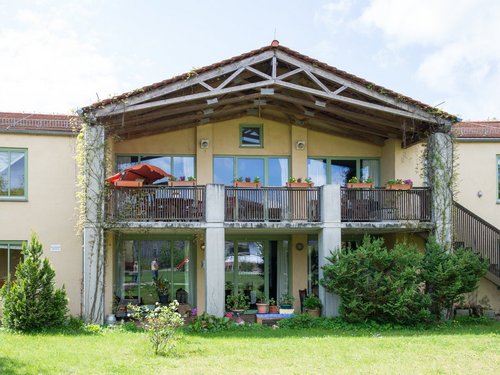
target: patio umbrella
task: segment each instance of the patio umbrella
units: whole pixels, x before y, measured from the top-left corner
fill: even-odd
[[[160,168],[156,166],[148,164],[142,163],[132,166],[128,167],[117,173],[107,178],[106,177],[106,182],[113,183],[119,180],[132,181],[139,179],[144,179],[144,184],[148,185],[160,179],[165,178],[172,177],[172,175],[164,171]]]

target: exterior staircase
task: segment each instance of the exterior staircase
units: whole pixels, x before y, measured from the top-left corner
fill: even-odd
[[[456,202],[454,202],[453,212],[454,230],[454,244],[455,248],[462,247],[469,249],[477,253],[482,257],[489,260],[489,270],[485,277],[491,281],[500,288],[500,230]]]

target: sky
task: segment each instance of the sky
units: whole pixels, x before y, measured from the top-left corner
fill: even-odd
[[[185,0],[181,1],[161,0],[63,0],[0,0],[0,112],[69,113],[97,101],[150,84],[268,45],[276,38],[282,45],[355,75],[453,114],[464,120],[500,119],[500,0],[261,0],[245,1]]]

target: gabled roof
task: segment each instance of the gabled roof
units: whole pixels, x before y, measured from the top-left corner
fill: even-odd
[[[109,125],[111,131],[123,137],[135,137],[248,115],[290,123],[328,133],[359,139],[382,145],[387,138],[400,138],[407,144],[416,142],[437,129],[446,130],[456,117],[408,97],[397,93],[280,45],[277,40],[270,45],[112,98],[95,103],[83,109],[83,113]]]
[[[464,138],[487,139],[498,138],[500,142],[500,121],[496,120],[486,120],[484,121],[475,121],[459,122],[454,124],[452,129],[452,133],[458,138]]]
[[[48,133],[72,133],[80,127],[80,120],[78,116],[73,116],[54,114],[17,113],[15,112],[0,112],[0,132],[25,133]]]

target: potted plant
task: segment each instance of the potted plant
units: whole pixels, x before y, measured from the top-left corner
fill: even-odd
[[[399,179],[390,179],[392,180],[388,180],[385,187],[390,190],[407,190],[411,189],[413,185],[413,181],[410,179],[403,179],[405,180]]]
[[[469,304],[464,303],[460,303],[454,306],[455,317],[464,316],[470,316],[470,308]]]
[[[186,176],[180,176],[178,180],[175,176],[171,176],[173,177],[170,177],[168,182],[168,186],[195,186],[196,184],[196,179],[192,176],[191,176],[186,179]]]
[[[493,310],[489,303],[489,298],[486,296],[485,296],[479,301],[481,308],[482,306],[482,315],[485,317],[492,319],[494,319],[496,314],[494,308]]]
[[[259,188],[261,187],[260,176],[259,178],[258,176],[253,179],[253,183],[251,177],[245,177],[245,179],[242,178],[244,177],[238,177],[233,180],[233,185],[234,187],[245,188]]]
[[[286,183],[286,186],[289,187],[311,187],[315,184],[312,181],[312,179],[308,177],[303,180],[301,177],[296,178],[294,177],[290,177]]]
[[[370,176],[363,180],[364,179],[359,179],[359,178],[355,176],[351,178],[350,178],[347,183],[347,188],[373,188],[373,178],[371,177]]]
[[[274,298],[270,298],[269,301],[269,313],[271,314],[275,314],[279,313],[279,309]]]
[[[293,314],[294,310],[293,305],[295,299],[291,294],[285,293],[281,296],[279,307],[280,307],[279,312],[281,314]]]
[[[167,304],[168,302],[168,296],[170,288],[170,283],[166,280],[160,277],[155,280],[155,288],[159,298],[159,302],[162,304]]]
[[[257,313],[260,314],[265,314],[268,312],[268,308],[269,304],[267,303],[267,299],[263,292],[259,292],[257,299],[257,304],[256,302],[257,309]]]
[[[319,317],[320,315],[322,304],[318,296],[314,295],[315,294],[309,294],[304,300],[303,305],[307,314],[312,316]]]
[[[238,292],[240,293],[228,295],[226,299],[226,306],[228,311],[232,311],[235,312],[240,313],[248,309],[249,307],[249,300],[247,296],[245,296],[242,292]]]

